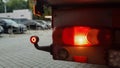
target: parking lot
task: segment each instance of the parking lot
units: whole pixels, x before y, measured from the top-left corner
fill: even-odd
[[[49,53],[42,51],[36,50],[34,47],[29,41],[30,36],[34,35],[38,35],[40,38],[40,43],[39,41],[40,46],[49,46],[52,42],[52,31],[50,30],[30,30],[28,31],[24,34],[2,34],[0,37],[0,68],[107,68],[106,66],[102,65],[87,64],[81,63],[70,62],[54,60],[53,61],[52,57]]]

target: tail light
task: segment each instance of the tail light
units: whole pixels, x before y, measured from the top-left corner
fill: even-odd
[[[78,45],[82,46],[85,45],[89,46],[93,44],[98,44],[99,43],[97,38],[99,30],[95,29],[91,29],[88,27],[75,27],[71,28],[67,28],[63,30],[63,41],[65,44],[74,45]],[[71,35],[72,36],[69,35],[70,33]],[[72,39],[71,40],[71,38],[72,38]],[[68,43],[68,41],[69,41],[69,42]]]
[[[100,29],[87,27],[75,26],[76,27],[61,28],[56,29],[54,32],[53,36],[56,36],[54,37],[53,38],[54,42],[58,44],[59,43],[60,43],[73,46],[92,46],[100,44],[105,44],[103,45],[107,44],[107,46],[110,42],[111,44],[111,38],[110,40],[111,36],[111,32],[109,30],[105,29]]]

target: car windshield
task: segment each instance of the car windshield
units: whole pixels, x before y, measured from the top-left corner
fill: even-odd
[[[3,19],[7,24],[16,26],[17,28],[18,24],[16,22],[10,19]]]
[[[46,24],[44,21],[40,20],[36,21],[43,25]]]
[[[23,24],[27,21],[29,20],[26,19],[11,19],[18,23],[22,23]]]

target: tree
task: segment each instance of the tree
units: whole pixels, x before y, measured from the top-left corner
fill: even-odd
[[[9,0],[11,1],[7,2],[7,10],[8,12],[12,12],[13,10],[22,9],[28,9],[28,2],[27,2],[24,0]]]
[[[6,3],[7,7],[7,12],[12,12],[13,10],[24,9],[31,9],[29,10],[33,11],[33,1],[35,0],[10,0]],[[40,17],[36,16],[33,15],[33,18],[36,19],[44,19],[44,16],[47,15],[51,15],[51,7],[46,7],[45,5],[44,10],[44,15]],[[3,13],[4,11],[4,2],[3,4],[2,0],[0,0],[0,13]]]
[[[4,2],[3,4],[2,0],[0,0],[0,13],[3,13],[4,11]]]
[[[47,15],[51,15],[52,11],[51,13],[51,7],[50,6],[48,7],[49,6],[44,6],[44,12],[43,16],[39,16],[41,17],[33,15],[33,19],[44,19],[44,16]],[[33,11],[34,0],[29,0],[29,8]]]

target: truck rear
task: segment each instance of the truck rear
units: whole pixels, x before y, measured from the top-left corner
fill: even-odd
[[[34,43],[35,47],[36,47],[40,50],[43,50],[50,51],[53,56],[53,59],[57,60],[61,60],[78,62],[85,63],[98,64],[107,65],[110,67],[120,68],[120,36],[119,38],[120,32],[120,12],[120,8],[119,6],[120,2],[116,1],[94,0],[48,0],[52,8],[52,18],[53,32],[52,39],[53,37],[53,42],[50,47],[46,48],[46,47],[42,49],[37,43]],[[35,36],[33,40],[38,42],[38,37]],[[39,3],[40,2],[36,3],[39,4]]]

